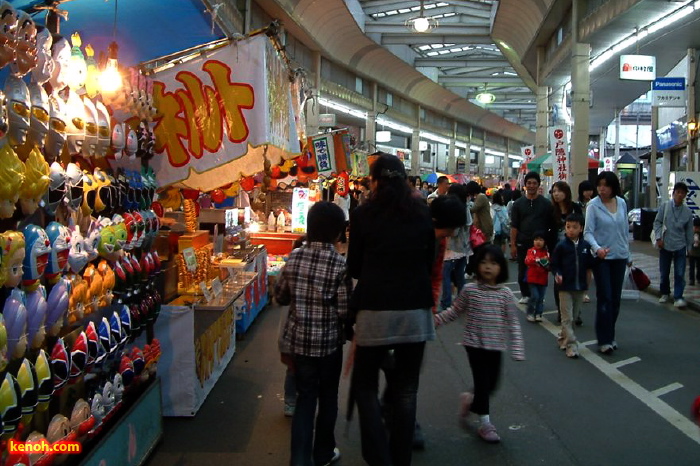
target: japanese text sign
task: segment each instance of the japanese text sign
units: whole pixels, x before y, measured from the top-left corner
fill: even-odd
[[[551,147],[554,181],[567,181],[569,174],[569,168],[568,145],[566,128],[562,126],[557,126],[549,128],[549,136]]]

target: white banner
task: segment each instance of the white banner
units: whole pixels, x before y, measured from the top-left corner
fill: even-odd
[[[289,158],[299,155],[299,145],[287,69],[267,37],[260,35],[230,45],[154,74],[154,102],[158,112],[155,120],[156,154],[151,163],[154,168],[159,186],[176,185],[206,191],[214,189],[248,175],[263,171],[264,156],[274,165],[280,162],[282,157]]]
[[[529,161],[533,159],[535,153],[533,144],[528,146],[522,146],[521,149],[521,154],[524,160],[520,163],[523,163]]]
[[[568,147],[566,127],[562,126],[557,126],[549,128],[549,136],[551,148],[554,181],[567,181],[569,177],[569,166]]]

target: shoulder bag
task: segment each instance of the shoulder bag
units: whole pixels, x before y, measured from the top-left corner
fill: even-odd
[[[655,233],[655,229],[653,227],[650,234],[650,240],[654,248],[658,248],[658,247],[656,243],[658,239],[662,239],[666,231],[666,224],[665,226],[666,217],[668,213],[668,203],[667,203],[663,205],[664,210],[664,214],[662,217],[662,219],[661,238],[657,238]]]

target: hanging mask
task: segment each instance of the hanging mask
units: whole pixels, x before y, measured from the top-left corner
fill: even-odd
[[[102,392],[102,397],[106,412],[109,413],[114,408],[116,400],[115,397],[113,385],[110,381],[107,381],[104,386]]]
[[[7,134],[9,143],[15,147],[24,144],[26,141],[30,126],[30,109],[31,104],[29,90],[23,80],[18,77],[10,75],[6,78],[4,91],[6,99],[6,104],[9,123],[9,129]]]
[[[73,433],[77,434],[79,440],[90,432],[95,425],[95,420],[91,413],[91,409],[89,404],[82,398],[77,400],[71,413],[70,424]]]
[[[66,173],[61,165],[57,162],[53,162],[50,167],[50,171],[49,176],[50,180],[49,187],[44,196],[44,208],[47,214],[54,216],[59,205],[63,202],[67,192],[66,179]]]
[[[69,304],[70,282],[66,279],[61,278],[50,290],[47,300],[47,312],[45,324],[45,329],[48,336],[54,337],[58,335],[64,324],[64,320]]]
[[[144,368],[145,364],[144,356],[142,350],[137,347],[133,347],[130,352],[129,355],[132,361],[134,369],[134,376],[140,376]]]
[[[100,425],[106,414],[106,410],[104,404],[101,393],[94,393],[91,403],[91,413],[95,420],[96,425]]]
[[[11,218],[15,210],[15,205],[19,198],[19,192],[24,180],[25,167],[9,144],[0,147],[0,218]]]
[[[117,160],[121,159],[123,154],[124,149],[126,144],[126,140],[124,132],[124,125],[120,122],[113,118],[111,120],[111,145],[113,156]]]
[[[17,40],[16,33],[18,22],[18,15],[15,9],[5,0],[0,3],[0,68],[4,67],[16,59]]]
[[[134,366],[132,360],[127,355],[123,355],[119,367],[119,374],[120,374],[125,387],[128,387],[133,382],[134,376]]]
[[[110,187],[111,183],[105,172],[99,168],[95,168],[93,174],[93,178],[96,183],[96,195],[94,205],[94,211],[97,213],[101,213],[106,210],[110,202],[110,194],[111,196]]]
[[[37,58],[37,64],[32,71],[32,82],[42,85],[49,80],[54,70],[55,66],[53,59],[51,56],[51,48],[53,41],[51,34],[47,28],[43,28],[36,36]]]
[[[27,346],[27,312],[24,300],[25,300],[24,293],[17,289],[13,289],[9,297],[6,299],[2,313],[4,318],[8,342],[8,355],[11,360],[23,357]]]
[[[77,211],[80,207],[83,201],[83,173],[77,165],[71,162],[67,165],[65,170],[67,183],[66,196],[69,208],[73,211]]]
[[[73,343],[70,354],[71,360],[71,366],[69,378],[74,379],[82,375],[86,368],[87,364],[87,358],[88,344],[87,337],[84,331],[78,334],[78,336]]]
[[[128,210],[128,201],[127,197],[128,189],[128,182],[126,176],[125,171],[119,168],[116,173],[117,197],[117,205],[121,206],[123,210]]]
[[[107,109],[103,103],[98,100],[95,104],[97,112],[97,127],[98,136],[97,145],[95,151],[95,157],[105,157],[110,146],[111,141],[110,136],[110,117]]]
[[[69,71],[69,64],[71,56],[71,50],[70,45],[65,38],[60,38],[52,44],[52,56],[54,64],[54,68],[49,82],[52,88],[53,92],[58,92],[67,86],[68,75]]]
[[[71,272],[79,274],[87,264],[88,260],[88,255],[85,248],[84,239],[77,226],[73,226],[71,229],[70,249],[68,261]]]
[[[126,342],[127,336],[125,332],[122,327],[120,318],[118,313],[115,310],[110,316],[109,323],[110,321],[110,329],[112,336],[116,343],[122,349]]]
[[[88,283],[81,278],[77,278],[72,281],[72,286],[70,292],[68,308],[68,323],[72,324],[83,318],[86,312],[86,307],[89,306],[89,294]]]
[[[33,82],[28,85],[31,107],[30,120],[29,137],[33,144],[41,149],[44,147],[49,129],[50,108],[48,95],[40,84]]]
[[[94,98],[99,92],[99,82],[100,72],[98,69],[97,63],[94,57],[94,50],[89,43],[85,48],[86,75],[85,86],[86,93],[89,98]]]
[[[100,232],[100,240],[98,244],[98,251],[100,256],[109,260],[114,259],[114,253],[118,251],[117,242],[117,238],[114,226],[110,225],[102,228]]]
[[[34,285],[43,275],[48,264],[51,248],[49,239],[44,229],[36,225],[28,224],[23,230],[23,234],[25,238],[25,257],[23,263],[23,276],[22,280],[24,288]]]
[[[137,135],[137,150],[136,155],[140,158],[145,158],[147,155],[148,146],[149,138],[149,133],[147,127],[147,122],[143,119],[139,124]]]
[[[46,289],[41,285],[36,291],[26,294],[26,305],[28,317],[27,324],[28,344],[31,349],[38,349],[42,347],[46,334],[45,325],[47,310]]]
[[[102,225],[95,221],[92,221],[88,230],[88,235],[85,239],[85,247],[88,254],[88,260],[92,261],[99,256],[98,248],[101,236],[100,237],[100,232],[102,228]]]
[[[17,371],[16,379],[20,388],[21,403],[22,411],[22,419],[25,426],[29,424],[38,404],[38,382],[35,368],[28,359],[24,358]]]
[[[98,274],[102,277],[103,291],[99,304],[103,308],[112,304],[113,296],[113,290],[115,286],[116,278],[114,272],[106,260],[101,260],[98,265],[97,270]]]
[[[7,331],[4,323],[4,319],[0,314],[0,371],[4,371],[7,366],[8,362],[8,348]]]
[[[138,137],[136,132],[129,126],[127,126],[126,146],[124,151],[127,157],[131,159],[135,159],[138,146]]]
[[[115,214],[112,218],[112,225],[113,223],[116,238],[117,250],[124,249],[126,245],[128,238],[128,234],[126,225],[125,220],[121,215]]]
[[[21,407],[21,394],[19,386],[14,376],[7,372],[0,386],[0,416],[2,420],[3,431],[3,435],[8,436],[12,436],[17,429],[20,421],[22,412]]]
[[[119,317],[121,324],[123,330],[128,339],[132,334],[132,327],[131,314],[129,309],[127,305],[122,305],[119,313]]]
[[[0,138],[4,138],[7,134],[9,127],[9,120],[7,110],[7,100],[5,96],[4,92],[0,91]]]
[[[63,338],[59,338],[52,350],[51,355],[51,360],[50,360],[53,378],[54,391],[60,390],[67,382],[68,380],[71,368],[71,363],[70,354],[67,350]]]
[[[99,341],[95,324],[93,321],[90,321],[87,326],[85,332],[87,339],[87,368],[90,368],[95,362],[98,352],[97,345],[99,345]]]
[[[49,359],[45,351],[41,348],[34,365],[37,377],[38,385],[38,402],[37,411],[45,411],[48,407],[50,401],[54,391],[51,371]]]
[[[7,288],[14,288],[20,284],[23,272],[23,263],[25,255],[25,241],[22,233],[15,231],[6,231],[0,234],[0,246],[2,250],[2,266],[1,271],[4,278],[4,286]]]
[[[43,196],[47,192],[50,182],[50,167],[36,147],[34,147],[29,153],[25,162],[25,178],[20,188],[19,197],[20,206],[23,214],[30,215],[36,211]]]
[[[57,222],[53,221],[48,224],[46,228],[46,232],[50,242],[51,251],[45,273],[47,277],[64,272],[67,268],[70,250],[70,233],[67,227]]]
[[[87,216],[91,215],[95,208],[95,202],[97,194],[98,185],[92,174],[85,171],[83,173],[83,198],[81,208],[83,215]]]
[[[32,18],[25,11],[20,11],[18,15],[18,24],[16,32],[17,45],[16,58],[10,67],[12,73],[20,77],[24,76],[36,66],[38,61],[37,54],[37,41],[36,43],[37,30],[36,26]]]
[[[116,348],[116,342],[113,338],[109,322],[106,317],[103,317],[98,326],[98,335],[100,343],[106,354],[106,355],[110,355]]]
[[[66,136],[67,148],[70,155],[76,155],[81,153],[85,141],[86,133],[86,116],[84,104],[76,92],[72,90],[71,91],[66,102],[68,117],[66,121]]]
[[[143,218],[141,214],[136,210],[133,214],[136,225],[136,231],[133,243],[134,247],[141,248],[145,235],[145,223]]]
[[[128,251],[132,250],[134,246],[134,241],[137,236],[137,225],[135,219],[131,213],[125,212],[123,216],[125,228],[127,235],[126,241],[123,248]]]
[[[59,158],[66,140],[66,132],[67,110],[65,102],[61,98],[54,94],[49,96],[49,128],[46,140],[45,151],[50,160]]]
[[[95,105],[86,95],[83,99],[85,114],[85,139],[82,148],[82,154],[86,157],[95,157],[98,141],[98,113]]]
[[[75,32],[71,36],[72,47],[70,53],[70,58],[68,62],[69,71],[67,75],[67,85],[73,90],[77,91],[84,87],[87,76],[87,66],[84,54],[80,48],[82,44],[82,41],[79,33]]]
[[[115,403],[118,404],[121,402],[125,388],[123,381],[122,375],[120,373],[116,373],[112,380],[114,389],[115,397]]]

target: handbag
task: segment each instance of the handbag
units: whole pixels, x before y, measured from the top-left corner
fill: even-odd
[[[621,293],[621,300],[631,300],[638,301],[640,298],[640,292],[633,278],[632,273],[632,267],[628,266],[626,269],[625,276]]]
[[[632,267],[630,273],[633,280],[638,290],[643,291],[650,286],[650,280],[647,274],[637,267]]]
[[[658,249],[658,247],[656,243],[658,239],[662,239],[665,233],[667,228],[665,224],[666,218],[668,211],[667,207],[669,206],[665,204],[664,209],[664,214],[662,220],[661,237],[659,238],[656,237],[655,230],[653,227],[650,234],[650,240],[652,244],[653,247]]]
[[[472,249],[475,249],[485,244],[486,240],[485,236],[482,230],[475,226],[471,224],[470,229],[469,239]]]

